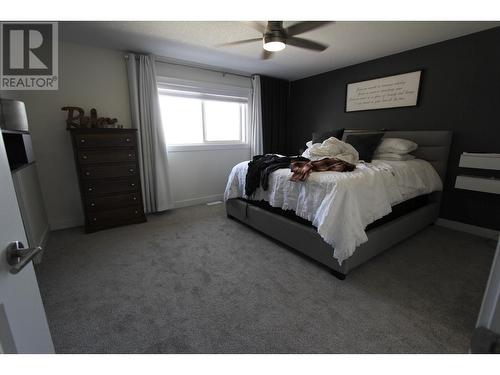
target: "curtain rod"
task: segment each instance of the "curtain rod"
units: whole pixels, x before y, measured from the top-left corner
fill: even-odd
[[[189,62],[185,62],[180,60],[171,59],[156,55],[153,56],[155,60],[161,62],[174,65],[200,69],[214,72],[222,74],[223,76],[227,74],[249,78],[253,76],[249,74],[237,73],[229,71],[222,71],[215,68],[204,66],[206,65],[197,64]],[[125,59],[129,59],[129,54],[124,54]]]

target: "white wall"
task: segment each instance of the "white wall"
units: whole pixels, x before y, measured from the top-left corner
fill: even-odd
[[[229,173],[234,165],[250,158],[250,150],[249,145],[228,148],[223,146],[213,149],[212,146],[193,148],[186,148],[181,151],[171,151],[179,148],[173,147],[168,151],[169,174],[175,207],[180,207],[220,200],[224,191]],[[196,82],[211,85],[215,87],[234,87],[245,90],[251,90],[251,78],[232,74],[226,74],[214,71],[163,62],[157,62],[156,67],[158,81],[173,79]]]
[[[204,69],[165,62],[157,61],[156,66],[156,73],[160,82],[162,77],[166,77],[191,81],[210,83],[220,85],[226,85],[251,89],[251,78],[249,77],[227,73],[223,73]]]
[[[221,200],[227,181],[228,176],[233,166],[238,163],[250,159],[250,151],[248,147],[245,148],[209,150],[176,151],[168,153],[169,173],[172,191],[175,207],[181,207]]]
[[[72,148],[69,133],[65,128],[66,112],[61,111],[62,106],[78,106],[84,108],[88,115],[91,108],[96,108],[99,117],[116,117],[124,127],[131,127],[128,87],[125,63],[122,52],[107,49],[97,48],[70,43],[61,42],[59,49],[59,91],[2,91],[1,97],[24,100],[26,106],[33,145],[37,160],[39,176],[50,225],[52,230],[75,226],[83,224],[83,214]]]

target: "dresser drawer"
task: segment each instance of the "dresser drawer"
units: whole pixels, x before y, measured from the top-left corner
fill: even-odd
[[[126,150],[128,149],[120,150],[87,150],[83,149],[78,151],[78,160],[80,164],[98,163],[121,162],[125,162],[136,161],[136,154],[135,150]]]
[[[125,164],[121,165],[87,166],[81,166],[81,174],[83,179],[94,179],[105,178],[128,177],[132,177],[137,175],[137,169],[136,164]]]
[[[142,206],[137,206],[131,207],[98,212],[87,212],[87,231],[91,232],[96,230],[113,227],[120,225],[132,223],[137,223],[146,221]]]
[[[74,139],[76,147],[80,149],[86,148],[115,147],[135,147],[135,133],[119,134],[104,134],[76,134]]]
[[[132,206],[136,206],[143,203],[139,192],[134,193],[126,194],[113,195],[102,197],[88,197],[85,204],[87,209],[89,212],[102,211]]]
[[[139,187],[139,179],[125,179],[127,180],[109,181],[94,181],[88,180],[83,183],[84,195],[90,197],[114,193],[125,193],[138,191]]]

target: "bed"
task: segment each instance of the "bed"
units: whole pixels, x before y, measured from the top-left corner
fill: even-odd
[[[358,166],[355,171],[346,173],[324,172],[312,174],[307,182],[299,184],[288,181],[289,171],[280,169],[272,174],[270,191],[265,192],[260,189],[249,200],[241,191],[241,183],[245,173],[245,163],[235,166],[229,177],[225,195],[227,215],[281,242],[327,266],[337,278],[342,279],[355,268],[387,249],[433,223],[439,216],[442,182],[445,176],[451,140],[451,131],[386,131],[383,138],[403,138],[416,142],[419,147],[413,153],[417,159],[403,162],[378,161]]]

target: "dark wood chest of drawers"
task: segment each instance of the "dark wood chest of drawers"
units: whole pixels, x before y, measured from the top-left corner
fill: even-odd
[[[85,217],[85,232],[93,232],[99,230],[128,224],[145,222],[146,218],[143,209],[137,148],[137,138],[135,129],[72,129],[71,133]]]

